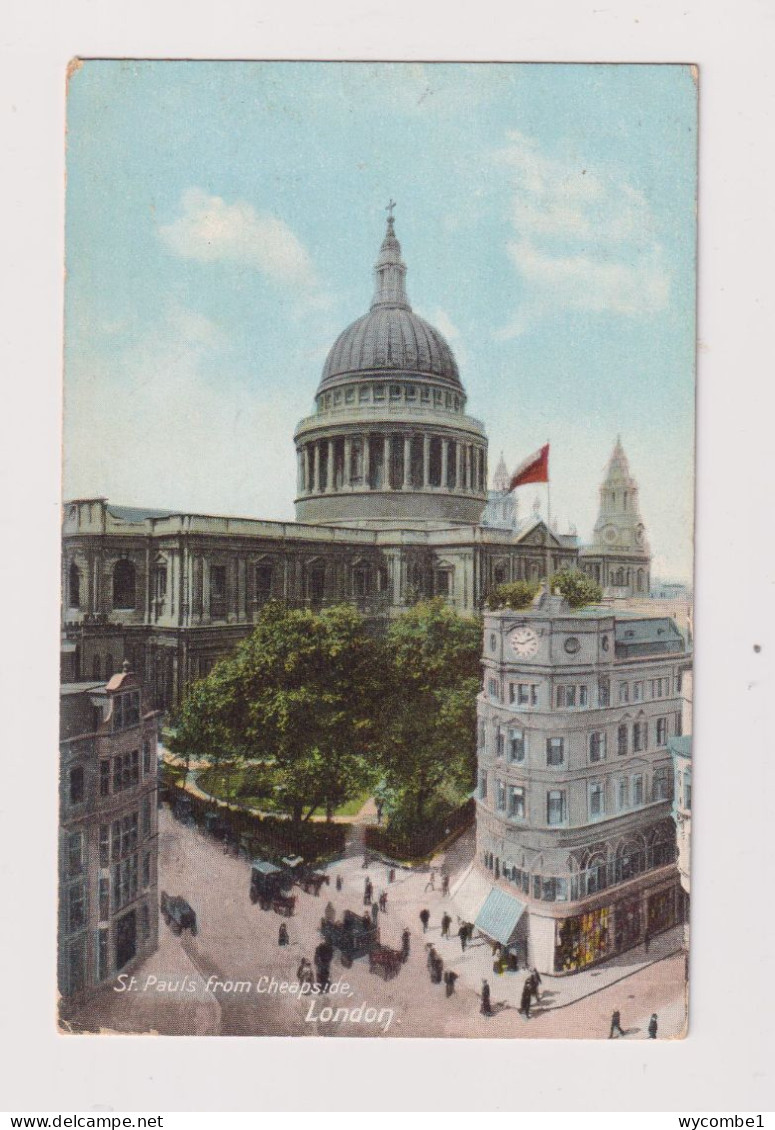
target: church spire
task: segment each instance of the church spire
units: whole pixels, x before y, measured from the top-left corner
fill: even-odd
[[[395,307],[411,310],[405,288],[406,266],[401,257],[401,246],[395,234],[393,210],[395,203],[392,198],[386,209],[388,214],[386,231],[375,266],[376,285],[371,310],[381,307]]]

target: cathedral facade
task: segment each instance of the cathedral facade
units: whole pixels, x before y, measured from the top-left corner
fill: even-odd
[[[281,522],[125,507],[97,497],[65,502],[62,563],[64,680],[110,678],[125,658],[149,688],[155,709],[171,708],[189,681],[203,676],[249,632],[263,605],[271,600],[317,609],[346,600],[377,622],[396,616],[421,598],[442,597],[462,614],[478,613],[491,587],[519,579],[540,580],[547,570],[583,567],[595,574],[611,557],[605,527],[598,552],[581,557],[576,536],[549,529],[536,512],[519,521],[504,462],[490,491],[484,423],[466,414],[466,395],[452,351],[440,332],[413,312],[406,293],[406,270],[391,214],[375,266],[375,291],[369,311],[339,334],[328,355],[315,397],[315,413],[299,422],[294,435],[297,457],[296,522]],[[636,554],[626,558],[637,579]],[[640,558],[648,566],[645,543]]]

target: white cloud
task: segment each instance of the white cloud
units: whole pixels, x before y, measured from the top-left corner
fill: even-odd
[[[439,330],[451,347],[460,368],[465,369],[467,365],[468,355],[461,331],[451,318],[447,311],[437,306],[431,312],[417,311],[420,315],[434,327]]]
[[[289,518],[296,470],[292,431],[301,410],[298,397],[277,388],[269,398],[257,398],[253,385],[229,376],[230,348],[227,336],[211,320],[175,303],[162,311],[155,324],[124,350],[84,353],[71,359],[66,385],[65,408],[65,496],[104,495],[119,503],[189,509],[202,512]]]
[[[270,279],[279,283],[314,290],[317,280],[310,256],[299,239],[284,220],[272,213],[259,211],[246,201],[227,202],[218,196],[209,195],[197,187],[185,191],[181,199],[181,213],[172,223],[159,227],[159,237],[168,248],[181,257],[202,262],[232,262],[254,267]]]
[[[535,140],[513,131],[506,148],[497,153],[497,159],[509,169],[513,191],[511,220],[515,235],[507,250],[524,287],[519,312],[499,336],[510,337],[522,333],[531,320],[559,307],[611,313],[634,317],[653,314],[667,307],[670,290],[670,275],[656,232],[654,218],[646,197],[610,168],[588,169],[581,160],[545,155]]]

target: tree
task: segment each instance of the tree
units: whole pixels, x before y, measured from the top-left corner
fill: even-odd
[[[325,806],[328,813],[361,791],[373,776],[374,703],[378,644],[366,633],[361,616],[350,606],[336,606],[316,614],[307,610],[289,610],[278,604],[266,605],[251,636],[239,646],[232,658],[219,662],[207,678],[196,684],[184,701],[179,720],[177,742],[180,749],[190,742],[198,753],[220,749],[221,755],[240,760],[259,758],[269,763],[276,793],[296,823],[307,820],[317,808]]]
[[[566,570],[554,574],[551,579],[552,592],[557,588],[571,607],[575,609],[599,602],[602,598],[602,588],[585,573],[579,570]]]
[[[539,589],[539,583],[521,580],[515,582],[502,584],[497,586],[489,592],[486,598],[486,605],[491,611],[505,608],[517,610],[530,606]]]
[[[419,603],[391,624],[384,642],[386,690],[382,703],[380,730],[380,759],[386,786],[397,796],[394,821],[421,824],[443,785],[462,791],[471,790],[475,772],[476,699],[480,686],[481,625],[476,621],[460,617],[440,599]]]

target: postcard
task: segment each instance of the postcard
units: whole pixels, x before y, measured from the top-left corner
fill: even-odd
[[[697,70],[690,65],[169,61],[76,59],[68,73],[60,760],[58,972],[60,1032],[220,1036],[676,1039],[687,1034],[690,882],[697,117]]]

